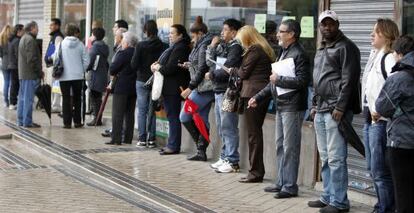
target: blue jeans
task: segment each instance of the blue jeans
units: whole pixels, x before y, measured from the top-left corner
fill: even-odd
[[[317,140],[317,144],[322,166],[321,176],[322,176],[324,190],[320,198],[321,202],[325,203],[340,209],[348,209],[350,206],[349,201],[347,196],[348,182],[347,156],[348,152],[347,148],[347,144],[343,137],[339,131],[337,122],[332,117],[331,113],[327,112],[325,113],[316,113],[314,121]],[[345,118],[351,122],[353,117],[352,111],[344,114]]]
[[[137,121],[138,119],[138,140],[141,141],[147,141],[147,134],[149,134],[148,140],[150,141],[154,141],[155,139],[156,123],[156,119],[155,114],[151,116],[151,119],[152,120],[147,120],[150,119],[148,115],[150,101],[151,97],[150,98],[151,91],[142,86],[146,83],[141,81],[136,81],[137,104],[138,112]],[[149,123],[150,128],[147,133],[147,124]]]
[[[20,80],[20,85],[18,97],[17,117],[18,125],[21,126],[30,126],[33,124],[32,117],[33,106],[35,91],[36,89],[39,85],[40,81],[38,80]]]
[[[9,95],[11,79],[11,71],[7,69],[6,69],[2,71],[3,73],[4,83],[3,88],[3,92],[4,102],[6,106],[9,106]]]
[[[164,105],[167,116],[167,117],[169,124],[169,132],[168,141],[166,146],[172,150],[174,151],[178,151],[179,153],[181,146],[181,124],[179,119],[179,115],[181,107],[181,98],[179,94],[175,94],[177,95],[167,95],[163,96],[164,100]]]
[[[233,113],[229,112],[225,112],[221,110],[223,98],[224,93],[215,93],[215,111],[216,125],[218,130],[219,136],[222,142],[222,150],[220,156],[221,160],[227,160],[233,164],[238,164],[240,157],[238,150],[239,144],[239,133],[238,122],[239,116],[236,111]]]
[[[206,92],[200,93],[195,90],[193,90],[189,96],[188,99],[189,99],[196,103],[199,108],[198,107],[198,112],[202,118],[207,128],[208,130],[209,128],[209,121],[208,119],[211,106],[212,102],[214,99],[214,94],[211,90],[211,92]],[[184,106],[181,110],[180,115],[180,121],[183,123],[191,121],[193,119],[192,115],[185,112],[184,111]]]
[[[369,131],[371,124],[365,123],[363,129],[363,141],[365,149],[365,155],[366,163],[367,163],[366,167],[368,171],[371,171],[371,153],[369,147]]]
[[[386,148],[387,138],[386,131],[387,121],[379,121],[372,124],[369,123],[365,124],[368,131],[368,141],[369,146],[365,148],[368,149],[371,156],[366,160],[371,159],[368,163],[370,166],[370,170],[374,183],[374,185],[378,199],[378,202],[375,206],[378,212],[382,213],[389,212],[393,212],[395,208],[394,196],[393,183],[391,174],[390,169],[386,160]]]
[[[301,138],[301,130],[302,124],[304,119],[305,111],[289,112],[284,112],[276,111],[276,151],[278,167],[278,177],[276,183],[276,187],[287,193],[294,195],[298,194],[298,188],[297,181],[300,158]]]

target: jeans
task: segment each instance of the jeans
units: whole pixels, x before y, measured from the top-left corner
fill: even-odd
[[[369,148],[370,144],[369,139],[369,131],[371,124],[365,123],[363,129],[363,141],[365,149],[365,155],[366,163],[367,163],[366,167],[369,172],[371,171],[371,152]]]
[[[348,209],[350,206],[349,201],[347,196],[348,182],[347,156],[348,152],[347,148],[347,144],[343,137],[339,131],[337,122],[332,117],[331,113],[327,112],[321,113],[317,112],[314,120],[317,139],[317,144],[322,166],[321,176],[322,176],[324,190],[320,198],[321,202],[325,203],[340,209]],[[345,118],[351,122],[353,117],[352,111],[344,114]]]
[[[199,113],[203,120],[205,125],[206,125],[207,129],[209,129],[209,121],[208,119],[211,106],[212,102],[214,99],[214,93],[212,92],[206,92],[200,93],[195,90],[193,90],[189,96],[188,99],[189,99],[196,103],[199,108],[198,108],[197,112]],[[192,115],[185,112],[184,107],[181,109],[180,116],[180,121],[183,123],[191,121],[194,117]]]
[[[385,158],[386,156],[386,148],[387,138],[386,131],[387,121],[379,121],[373,124],[367,123],[365,125],[368,131],[368,140],[369,146],[365,148],[368,149],[371,156],[366,160],[371,159],[368,163],[370,166],[370,171],[374,182],[374,186],[377,194],[378,202],[375,206],[378,212],[382,213],[389,212],[393,212],[395,207],[394,196],[393,183],[388,163]]]
[[[298,194],[298,187],[297,182],[299,165],[300,159],[301,137],[301,130],[302,124],[304,119],[305,111],[289,112],[283,112],[277,111],[276,116],[276,152],[278,167],[278,177],[276,183],[276,187],[287,193],[294,195]]]
[[[9,106],[9,94],[11,79],[11,74],[10,70],[5,69],[4,71],[3,69],[3,76],[4,80],[3,91],[4,102],[6,106]]]
[[[387,161],[389,162],[392,176],[395,195],[396,212],[401,213],[410,213],[414,212],[414,162],[414,149],[404,149],[387,147]]]
[[[177,95],[167,95],[163,96],[164,98],[164,105],[169,125],[169,132],[168,141],[166,146],[170,149],[174,151],[179,152],[181,148],[181,124],[179,118],[180,111],[181,107],[181,98],[179,94],[175,94]]]
[[[239,144],[239,133],[238,122],[239,116],[236,111],[232,113],[230,112],[225,112],[221,110],[223,98],[224,93],[215,93],[215,113],[216,123],[219,135],[222,142],[222,149],[220,157],[221,159],[226,160],[233,164],[238,164],[240,157],[238,150]]]
[[[33,105],[36,88],[39,86],[40,82],[39,80],[20,80],[20,85],[18,98],[17,117],[18,125],[21,126],[30,126],[33,124],[32,117]]]
[[[151,116],[148,115],[151,96],[150,97],[151,91],[142,86],[146,83],[141,81],[136,81],[137,104],[138,112],[137,118],[138,122],[138,140],[141,141],[147,141],[147,134],[149,134],[148,140],[151,141],[155,141],[156,122],[156,118],[154,114]],[[147,126],[148,124],[150,129],[147,130]],[[151,119],[150,121],[147,119]]]
[[[62,106],[63,118],[63,124],[66,126],[71,126],[72,120],[73,119],[74,124],[81,124],[82,122],[81,110],[82,104],[81,100],[82,94],[82,92],[83,80],[72,80],[70,81],[60,81],[60,85],[62,96],[63,102]]]

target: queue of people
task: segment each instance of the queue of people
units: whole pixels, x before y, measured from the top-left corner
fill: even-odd
[[[162,42],[158,36],[158,27],[153,19],[145,23],[143,30],[147,38],[140,42],[134,33],[128,32],[128,24],[123,20],[116,21],[112,30],[115,38],[112,61],[107,61],[111,51],[104,41],[105,31],[101,26],[94,26],[87,48],[79,39],[80,30],[76,25],[68,24],[65,29],[65,38],[60,31],[60,20],[54,19],[51,24],[51,41],[44,61],[52,67],[58,59],[63,63],[64,73],[53,80],[59,81],[62,96],[63,128],[70,128],[81,128],[84,124],[81,118],[81,101],[86,71],[91,76],[88,81],[93,119],[87,125],[102,125],[102,118],[98,113],[102,100],[103,91],[112,91],[112,127],[103,134],[112,138],[105,144],[112,145],[131,144],[133,140],[136,105],[138,109],[138,129],[137,146],[152,148],[156,146],[154,106],[161,101],[166,112],[169,126],[169,135],[166,145],[159,150],[160,155],[179,154],[181,149],[181,134],[183,125],[195,143],[197,151],[186,159],[196,161],[208,161],[206,150],[210,142],[196,123],[196,118],[181,105],[183,101],[190,100],[198,106],[197,112],[210,135],[209,112],[214,101],[215,120],[222,145],[219,159],[209,166],[218,173],[238,172],[240,157],[238,149],[240,143],[247,143],[249,153],[249,167],[247,176],[240,179],[240,183],[262,183],[265,172],[263,157],[263,124],[271,98],[276,103],[275,132],[276,153],[278,168],[277,177],[273,185],[264,188],[265,192],[274,193],[275,199],[284,199],[298,196],[299,188],[297,183],[301,145],[301,129],[305,113],[309,109],[315,125],[318,152],[320,157],[323,192],[318,200],[308,202],[309,207],[320,208],[320,212],[348,212],[350,208],[348,197],[347,141],[340,127],[341,122],[352,122],[354,115],[363,112],[365,120],[364,131],[364,141],[367,166],[373,180],[378,200],[373,212],[414,212],[414,168],[410,160],[413,156],[414,102],[413,84],[414,80],[414,41],[412,37],[399,35],[398,26],[390,19],[378,19],[372,30],[372,50],[361,79],[361,58],[359,48],[339,29],[340,20],[334,11],[328,10],[321,13],[318,20],[318,25],[322,39],[315,56],[312,72],[310,59],[300,41],[301,30],[300,23],[294,20],[283,20],[278,28],[269,24],[270,34],[264,37],[253,26],[245,25],[234,19],[224,20],[220,36],[212,35],[201,17],[197,17],[188,32],[182,24],[171,25],[169,36],[169,45]],[[1,46],[2,68],[5,78],[16,79],[17,74],[20,81],[12,80],[12,91],[21,85],[16,99],[16,92],[8,92],[9,86],[5,84],[4,101],[6,106],[17,106],[18,125],[26,127],[39,127],[31,118],[35,90],[43,76],[40,52],[35,40],[38,30],[37,24],[32,22],[24,26],[16,25],[12,34],[10,27],[4,29],[0,35]],[[150,88],[154,73],[163,75],[163,82],[160,100],[153,100]],[[275,62],[293,64],[290,77],[271,67]],[[243,114],[248,137],[246,141],[240,141],[238,125],[239,114]],[[313,78],[312,106],[308,106],[309,87]],[[277,47],[271,34],[275,34],[276,28]]]

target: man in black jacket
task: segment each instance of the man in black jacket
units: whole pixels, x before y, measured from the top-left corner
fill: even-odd
[[[272,70],[273,74],[270,77],[271,82],[259,93],[249,100],[249,107],[256,107],[258,103],[273,95],[276,103],[277,101],[276,128],[276,133],[277,161],[279,166],[278,173],[278,177],[275,186],[270,186],[263,189],[267,192],[276,192],[275,199],[295,197],[298,193],[298,188],[297,181],[300,157],[301,128],[304,118],[305,111],[307,108],[307,98],[308,92],[307,88],[309,84],[311,76],[309,59],[302,45],[298,42],[301,32],[300,23],[294,20],[286,20],[281,23],[277,35],[282,51],[279,56],[279,61],[286,60],[283,62],[293,61],[294,65],[294,77],[280,75],[281,70]]]
[[[136,83],[137,103],[138,109],[138,139],[137,146],[147,146],[151,148],[155,147],[155,134],[156,120],[154,114],[150,117],[151,119],[148,125],[147,120],[150,104],[150,98],[151,90],[143,86],[153,74],[150,67],[160,56],[167,47],[167,45],[162,42],[158,36],[158,28],[156,22],[153,20],[148,20],[144,26],[144,32],[147,36],[147,39],[138,43],[135,48],[134,54],[131,62],[131,66],[134,71],[136,71],[137,76]]]
[[[206,73],[206,78],[212,79],[215,95],[215,113],[217,129],[219,130],[219,135],[223,145],[220,158],[217,162],[211,165],[212,168],[219,172],[224,173],[234,172],[239,170],[239,154],[238,150],[239,142],[238,116],[237,112],[225,112],[221,110],[224,93],[228,87],[229,77],[228,73],[214,64],[207,60],[207,65],[211,67],[209,73]],[[224,21],[221,36],[223,41],[220,44],[220,39],[217,37],[213,38],[212,44],[208,46],[206,53],[206,57],[211,59],[216,60],[220,63],[224,63],[225,67],[237,67],[241,66],[243,50],[241,46],[235,38],[238,30],[242,26],[239,20],[229,19]]]
[[[315,128],[317,139],[317,143],[322,165],[322,169],[321,173],[323,181],[324,191],[319,200],[308,202],[309,207],[322,208],[319,212],[344,212],[348,211],[350,206],[347,196],[348,181],[347,166],[347,144],[340,132],[339,133],[338,124],[343,118],[351,123],[353,115],[361,112],[360,105],[360,94],[359,90],[361,66],[360,65],[360,52],[357,46],[340,31],[338,18],[335,12],[327,10],[321,13],[319,20],[319,26],[322,36],[322,43],[315,56],[314,64],[313,82],[314,90],[313,105],[311,113],[314,118]]]

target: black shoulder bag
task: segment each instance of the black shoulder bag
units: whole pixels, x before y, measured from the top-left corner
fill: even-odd
[[[52,78],[53,77],[57,79],[59,78],[63,75],[64,69],[62,53],[62,41],[59,46],[58,54],[58,58],[57,59],[53,66]]]

